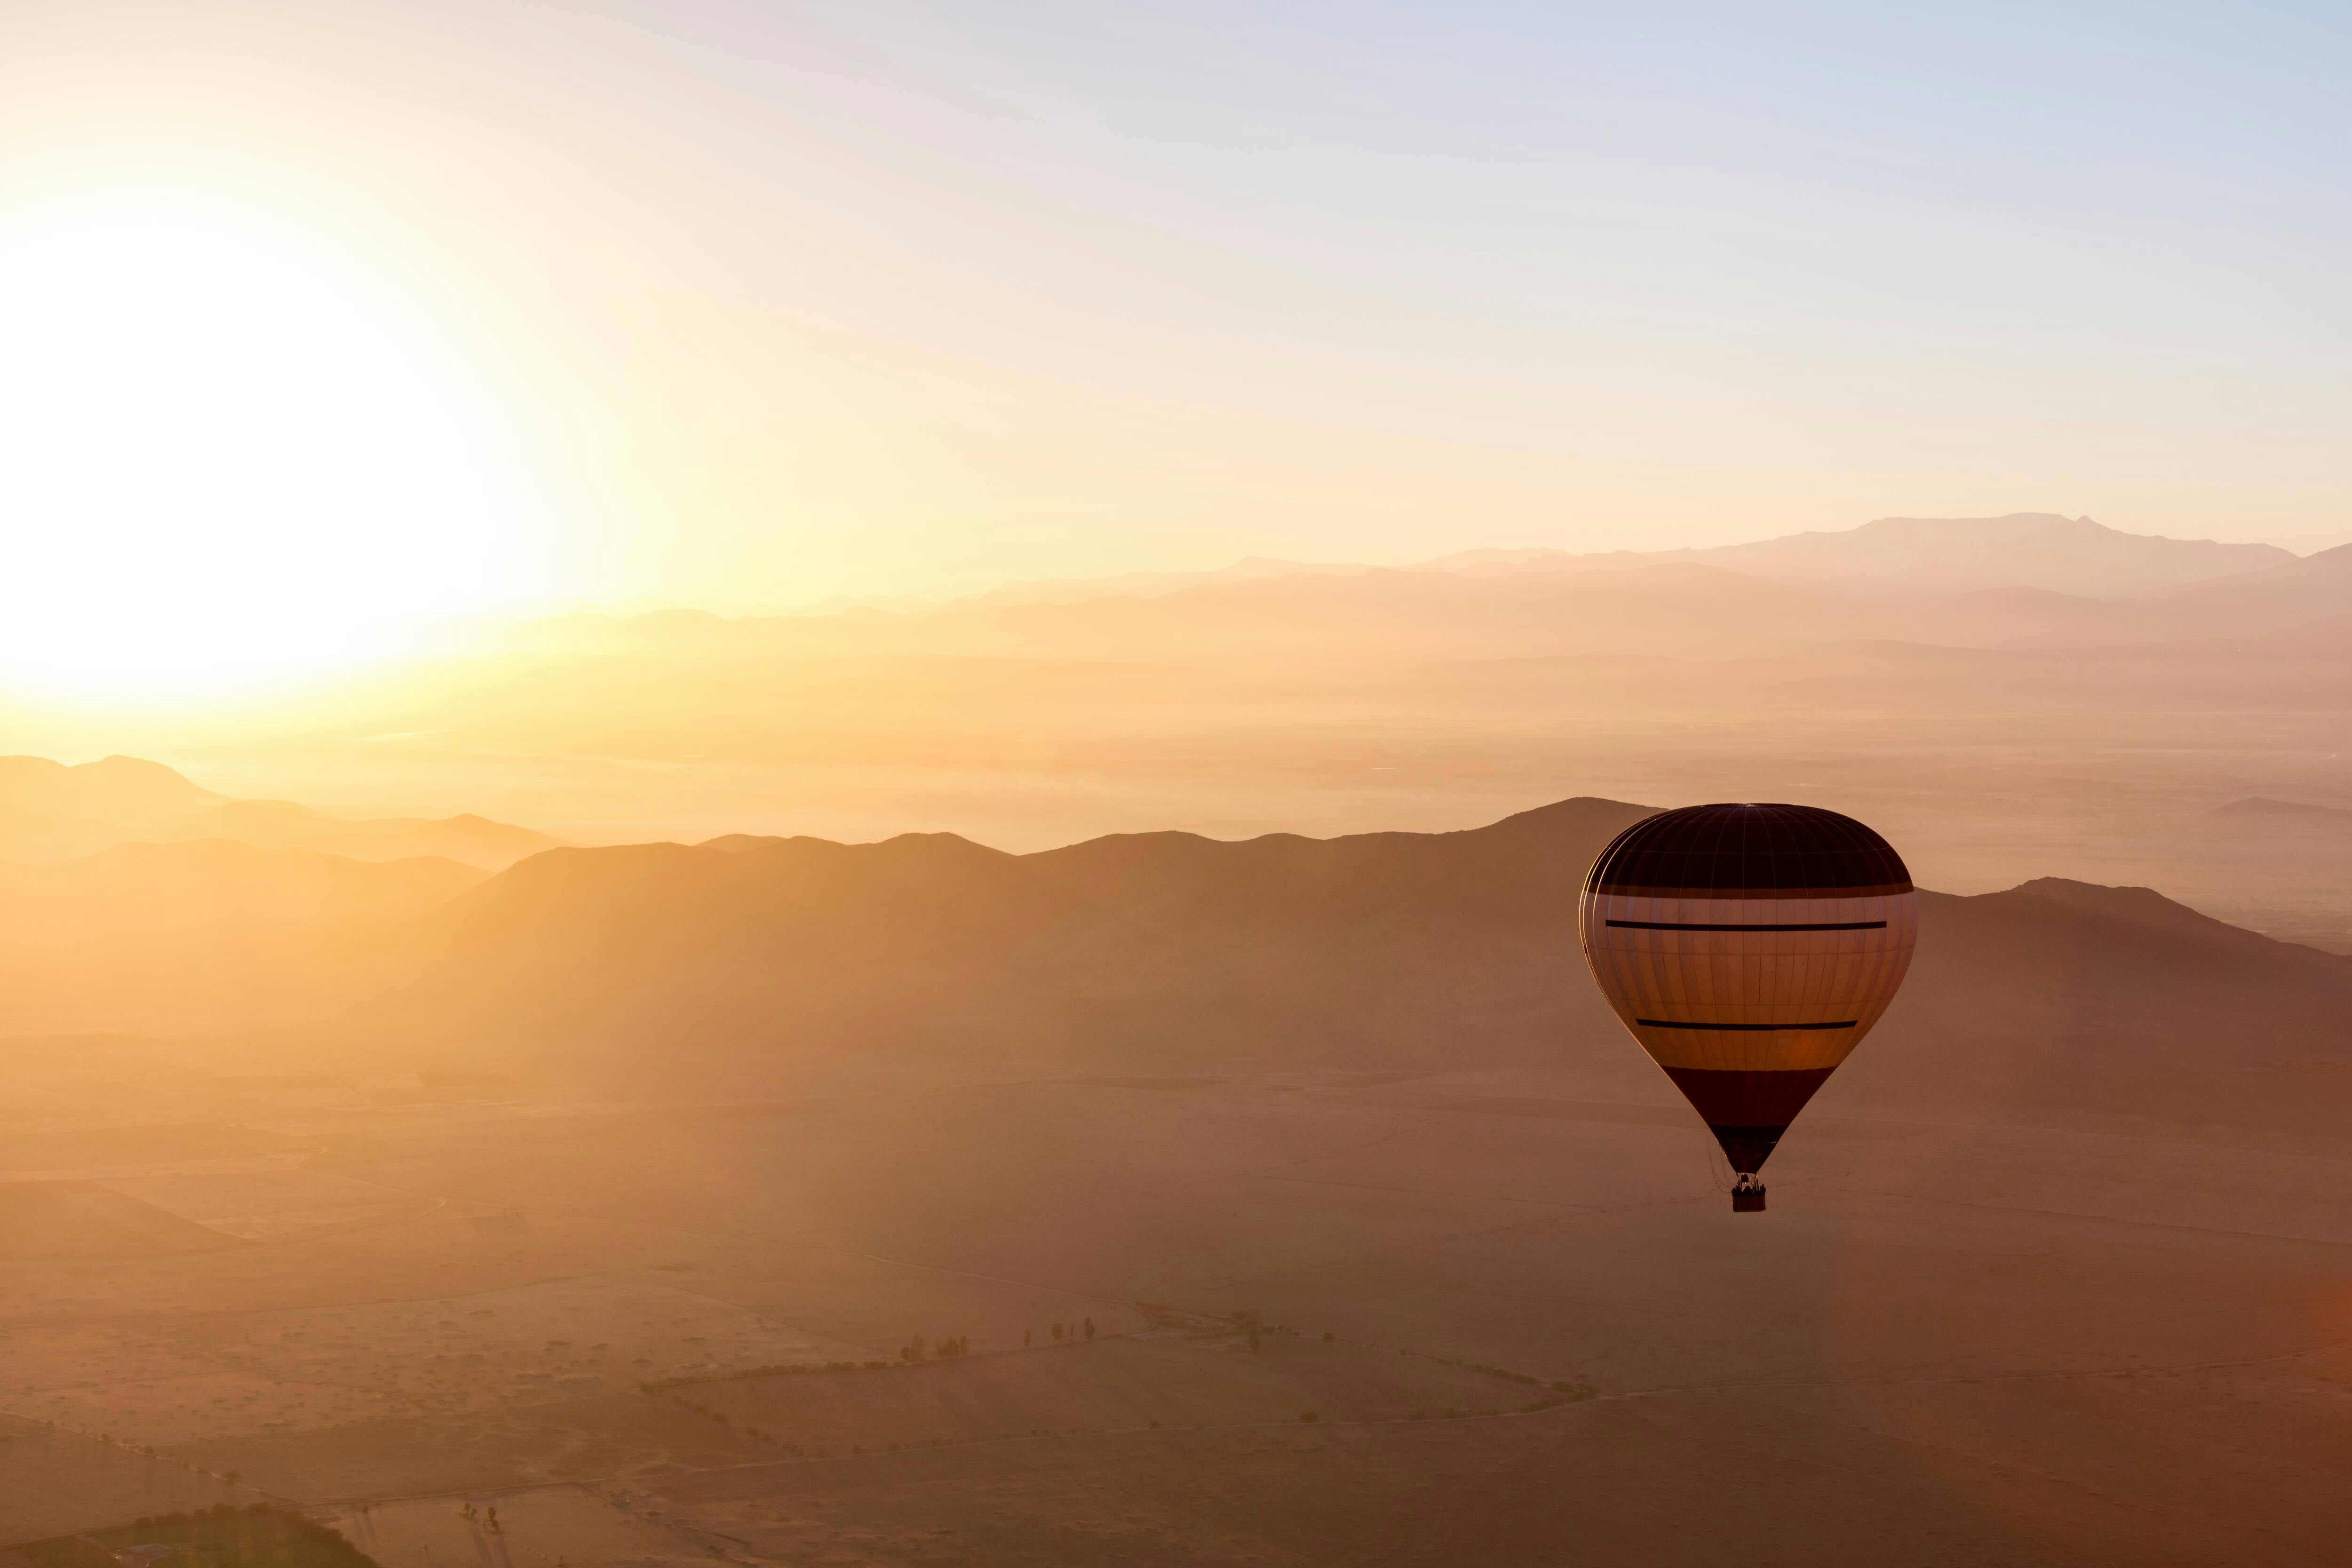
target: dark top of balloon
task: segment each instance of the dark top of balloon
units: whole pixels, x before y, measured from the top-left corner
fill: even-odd
[[[1874,829],[1840,814],[1817,807],[1775,803],[1727,803],[1683,807],[1646,818],[1622,832],[1596,858],[1584,881],[1587,891],[1666,894],[1811,893],[1834,897],[1910,891],[1909,872],[1895,851]]]

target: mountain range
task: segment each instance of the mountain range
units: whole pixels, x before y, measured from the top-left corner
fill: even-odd
[[[737,834],[706,841],[541,850],[495,874],[439,857],[367,861],[307,847],[210,839],[124,843],[79,859],[0,868],[0,992],[47,1027],[170,1016],[196,1000],[209,1026],[261,1016],[331,1018],[337,1048],[560,1061],[572,1069],[741,1081],[831,1060],[935,1062],[1116,1075],[1434,1070],[1465,1064],[1572,1068],[1597,1101],[1667,1100],[1583,975],[1574,934],[1575,887],[1599,847],[1653,807],[1578,797],[1466,831],[1222,840],[1177,832],[1112,835],[1035,854],[1007,854],[950,834],[909,834],[870,844]],[[2147,890],[2044,879],[1977,898],[1925,893],[1916,973],[1879,1034],[1822,1103],[1916,1117],[2133,1113],[2297,1128],[2352,1103],[2352,962],[2221,923]],[[120,819],[229,811],[169,769],[128,760],[90,769],[10,768],[15,805],[69,806],[77,785]],[[2252,799],[2214,813],[2216,822],[2328,819],[2338,814]],[[262,821],[311,824],[310,815],[270,807]]]
[[[1651,807],[1578,798],[1459,833],[1213,840],[1179,833],[1116,836],[1019,857],[944,835],[910,835],[871,845],[738,836],[705,843],[551,851],[515,867],[371,946],[368,1007],[441,1041],[524,1041],[626,1072],[657,1060],[666,1073],[740,1079],[850,1056],[1146,1076],[1326,1070],[1434,1071],[1474,1064],[1575,1068],[1597,1100],[1671,1101],[1584,976],[1574,933],[1575,887],[1601,845]],[[2352,962],[2208,920],[2151,891],[2047,879],[1978,898],[1925,894],[1919,960],[1901,1000],[1823,1106],[1934,1119],[2114,1113],[2314,1126],[2352,1093]]]
[[[1938,595],[2020,588],[2112,601],[2196,583],[2290,565],[2298,558],[2277,546],[2129,534],[2081,517],[2016,512],[2002,517],[1962,519],[1886,518],[1847,531],[1813,531],[1746,543],[1703,549],[1580,555],[1546,550],[1469,552],[1424,563],[1423,569],[1484,574],[1686,563],[1720,566],[1769,581],[1866,595]]]
[[[39,862],[75,858],[121,845],[221,841],[266,849],[299,849],[368,861],[389,861],[418,857],[441,858],[484,869],[498,869],[559,842],[544,834],[469,815],[443,818],[341,819],[283,800],[235,800],[201,787],[164,764],[121,755],[72,766],[33,756],[0,756],[0,861]]]
[[[1472,550],[1403,568],[1249,559],[1222,570],[1024,584],[917,610],[726,619],[686,609],[624,618],[582,614],[517,629],[517,646],[544,651],[728,657],[848,654],[1231,659],[1316,657],[1517,658],[1631,653],[1733,658],[1830,641],[1898,640],[1962,647],[2063,648],[2269,637],[2352,622],[2352,545],[2302,558],[2273,546],[2131,535],[2083,518],[2022,513],[1987,519],[1885,519],[1861,527],[1706,549],[1583,555],[1552,550]]]
[[[1539,573],[1625,570],[1648,565],[1693,563],[1723,567],[1767,581],[1860,595],[1943,595],[1998,589],[2032,589],[2094,599],[2112,599],[2292,564],[2298,557],[2278,546],[2129,534],[2083,518],[2027,511],[1986,519],[1885,518],[1845,531],[1819,531],[1718,547],[1580,553],[1551,548],[1474,548],[1397,569],[1486,578]],[[1134,573],[1097,579],[1068,579],[1014,584],[958,602],[968,605],[1066,603],[1098,597],[1159,597],[1191,588],[1294,576],[1359,575],[1377,569],[1361,565],[1247,558],[1216,572]]]

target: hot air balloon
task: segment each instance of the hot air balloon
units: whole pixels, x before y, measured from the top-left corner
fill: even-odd
[[[1717,1139],[1735,1173],[1734,1212],[1762,1211],[1766,1194],[1757,1173],[1800,1110],[1877,1022],[1903,981],[1916,942],[1916,900],[1906,865],[1885,840],[1863,824],[1826,809],[1783,804],[1712,804],[1664,812],[1625,829],[1601,852],[1585,878],[1580,906],[1580,943],[1597,984],[1628,1030],[1686,1097]]]

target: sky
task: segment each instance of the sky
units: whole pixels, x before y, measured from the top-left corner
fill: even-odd
[[[2340,5],[1111,5],[410,0],[399,5],[0,0],[0,524],[37,570],[0,589],[15,654],[127,633],[264,643],[523,602],[645,597],[751,608],[866,595],[946,595],[1025,578],[1214,566],[1246,554],[1401,563],[1480,545],[1635,549],[1718,543],[1893,516],[2063,510],[2137,531],[2322,546],[2351,539],[2352,14]]]

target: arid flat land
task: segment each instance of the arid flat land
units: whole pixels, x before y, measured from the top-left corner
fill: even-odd
[[[223,1497],[285,1500],[332,1519],[389,1568],[446,1563],[1515,1563],[1547,1557],[1650,1562],[2189,1563],[2339,1561],[2352,1415],[2352,1146],[2258,1131],[1878,1119],[1832,1089],[1773,1163],[1768,1215],[1730,1215],[1701,1131],[1658,1086],[1562,1070],[1144,1079],[843,1075],[752,1105],[594,1100],[525,1080],[424,1106],[398,1086],[156,1096],[139,1126],[249,1129],[248,1171],[222,1171],[226,1133],[151,1138],[203,1168],[109,1177],[104,1190],[220,1239],[196,1251],[121,1227],[113,1256],[11,1257],[0,1305],[0,1542],[36,1540]],[[112,1160],[107,1111],[47,1106],[46,1148]],[[914,1335],[970,1341],[966,1355],[904,1363]],[[458,1510],[497,1505],[498,1531]]]

